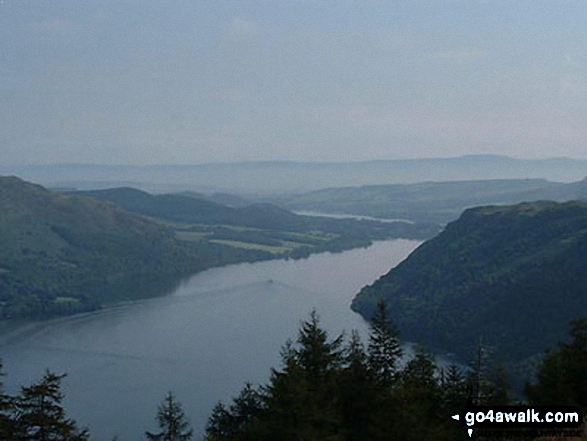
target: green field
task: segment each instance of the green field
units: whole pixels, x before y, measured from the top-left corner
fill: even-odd
[[[188,242],[206,242],[228,246],[241,249],[265,251],[275,255],[287,254],[294,250],[303,248],[310,249],[327,245],[334,240],[338,239],[340,235],[318,231],[312,231],[305,233],[275,230],[265,230],[257,228],[230,225],[184,224],[175,222],[165,224],[174,230],[176,239]]]
[[[253,243],[237,241],[227,240],[211,240],[210,242],[219,244],[226,245],[237,248],[250,249],[265,251],[269,252],[273,254],[281,254],[292,249],[284,246],[281,247],[264,245]]]

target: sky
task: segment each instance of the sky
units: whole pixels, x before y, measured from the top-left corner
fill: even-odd
[[[492,154],[531,158],[566,156],[587,159],[587,2],[560,0],[359,0],[0,0],[0,164],[6,166],[61,163],[148,164],[187,164],[260,160],[345,161]]]

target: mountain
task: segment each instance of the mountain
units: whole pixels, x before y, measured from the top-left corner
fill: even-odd
[[[370,221],[359,221],[352,219],[335,219],[298,215],[272,204],[266,203],[257,203],[239,207],[230,207],[205,199],[201,199],[185,194],[168,194],[156,195],[132,188],[115,188],[113,189],[86,191],[74,193],[102,200],[113,202],[125,210],[143,215],[168,221],[190,224],[199,224],[235,226],[267,230],[276,230],[303,233],[318,231],[361,239],[372,240],[394,237],[415,238],[420,239],[430,237],[438,232],[438,226],[430,223],[413,224],[399,223],[385,223]]]
[[[0,235],[2,239],[0,250],[0,318],[42,316],[90,310],[109,302],[160,294],[171,288],[181,277],[209,267],[239,261],[269,258],[270,254],[252,250],[243,250],[212,243],[179,241],[172,230],[142,216],[126,212],[112,203],[82,196],[58,194],[15,177],[0,177]]]
[[[234,209],[188,194],[174,194],[154,195],[138,189],[127,187],[110,189],[74,192],[76,194],[90,197],[94,199],[112,202],[128,211],[148,216],[179,222],[202,223],[214,223],[232,221]]]
[[[587,316],[587,206],[584,202],[564,202],[541,201],[507,206],[492,206],[469,209],[456,221],[449,223],[441,234],[421,245],[405,260],[373,284],[362,289],[352,302],[352,309],[371,319],[378,298],[386,299],[391,313],[406,339],[424,342],[432,347],[452,351],[467,361],[472,359],[475,346],[480,342],[492,349],[494,357],[518,363],[564,339],[570,319]]]
[[[0,174],[14,174],[49,187],[73,187],[81,189],[93,189],[126,186],[162,193],[178,192],[184,190],[194,190],[205,193],[224,192],[242,194],[263,194],[300,193],[330,187],[416,183],[427,181],[446,181],[512,179],[544,179],[563,182],[571,182],[587,176],[587,160],[567,158],[523,159],[492,155],[469,155],[457,157],[384,160],[357,162],[310,162],[276,161],[185,165],[151,165],[147,166],[80,164],[60,164],[14,167],[0,167]]]
[[[484,205],[497,204],[509,204],[527,201],[548,200],[562,201],[580,199],[587,199],[587,180],[570,183],[558,183],[540,179],[509,180],[486,180],[443,182],[428,182],[409,184],[332,188],[283,198],[278,202],[283,207],[294,210],[361,215],[382,218],[445,223],[456,219],[467,208]]]
[[[292,226],[298,217],[289,211],[267,204],[257,204],[239,208],[235,208],[220,204],[204,198],[197,198],[190,194],[163,194],[157,195],[133,188],[124,187],[101,190],[83,191],[74,193],[94,198],[112,202],[128,211],[176,222],[191,223],[237,225],[262,228],[272,228],[281,229]]]

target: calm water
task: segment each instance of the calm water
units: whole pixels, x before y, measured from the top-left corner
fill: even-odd
[[[64,383],[68,413],[81,423],[89,426],[93,440],[110,440],[116,434],[120,440],[140,440],[145,430],[153,430],[156,407],[170,389],[177,395],[197,432],[201,432],[214,404],[219,400],[226,402],[240,390],[246,381],[261,383],[267,380],[271,366],[279,366],[279,350],[288,338],[295,339],[300,321],[307,319],[310,311],[316,308],[326,329],[333,334],[352,329],[367,330],[363,320],[349,309],[351,300],[361,287],[372,282],[406,257],[420,242],[395,240],[377,243],[366,249],[358,249],[336,254],[326,253],[312,256],[304,260],[274,261],[235,265],[209,270],[191,277],[168,296],[143,301],[83,316],[44,323],[32,329],[0,338],[0,356],[5,362],[7,389],[14,393],[20,384],[28,384],[40,378],[46,368],[69,373]]]
[[[293,213],[300,215],[320,217],[324,217],[338,219],[347,219],[364,220],[368,220],[386,223],[393,223],[400,222],[404,223],[413,224],[414,222],[410,220],[404,219],[390,219],[361,215],[345,214],[329,213],[310,211],[296,211]]]

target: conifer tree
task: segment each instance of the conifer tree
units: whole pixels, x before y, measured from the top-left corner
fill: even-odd
[[[442,370],[440,377],[440,384],[442,395],[442,401],[447,415],[451,415],[462,410],[467,403],[468,395],[468,391],[466,378],[464,374],[458,366],[452,364]]]
[[[486,405],[488,388],[488,382],[486,370],[487,370],[486,364],[487,352],[486,348],[483,346],[482,341],[479,341],[475,353],[475,357],[470,366],[467,378],[467,386],[473,403],[480,405],[485,403]]]
[[[14,435],[14,422],[12,416],[13,410],[13,398],[5,394],[4,389],[3,378],[5,375],[2,362],[0,359],[0,439],[11,439]]]
[[[246,384],[239,394],[233,401],[229,408],[225,407],[222,403],[218,403],[215,407],[206,427],[206,439],[209,441],[226,441],[255,440],[257,436],[255,431],[255,427],[264,409],[263,396],[260,391],[253,387],[250,383]]]
[[[156,419],[159,427],[161,431],[157,433],[146,432],[145,434],[150,441],[187,441],[193,438],[193,431],[190,427],[180,403],[178,402],[170,391],[158,408]]]
[[[444,423],[444,430],[435,432],[437,439],[445,439],[454,440],[463,439],[465,432],[459,424],[454,424],[451,417],[455,414],[461,412],[466,405],[469,397],[466,375],[462,369],[456,365],[452,364],[447,367],[442,369],[440,374],[439,383],[441,398],[440,408],[442,413],[440,418],[442,423]]]
[[[396,378],[399,362],[403,353],[400,345],[399,332],[387,312],[387,306],[384,300],[380,299],[377,304],[377,308],[374,316],[370,324],[371,330],[369,338],[368,353],[369,364],[379,382],[385,386],[390,386]]]
[[[351,338],[344,352],[344,366],[341,373],[339,382],[340,394],[340,402],[339,407],[343,422],[343,433],[348,441],[372,439],[372,431],[374,423],[373,418],[374,411],[380,402],[378,400],[378,390],[374,375],[367,362],[367,356],[357,331],[352,331]]]
[[[313,312],[309,320],[301,325],[296,343],[287,342],[282,351],[282,369],[272,369],[269,383],[258,390],[247,386],[228,408],[220,403],[215,407],[206,429],[207,441],[386,441],[390,440],[417,441],[425,440],[448,441],[468,439],[467,433],[451,419],[448,410],[450,402],[461,409],[466,388],[463,374],[455,367],[450,367],[439,382],[436,373],[437,367],[431,354],[419,348],[414,356],[401,370],[398,365],[398,351],[379,352],[392,355],[391,360],[384,368],[393,367],[393,379],[388,383],[382,383],[371,363],[374,358],[367,355],[356,331],[352,333],[349,343],[341,350],[342,336],[332,340],[319,324],[318,316]],[[391,329],[384,311],[380,316],[380,329]]]
[[[330,341],[327,332],[320,327],[318,315],[313,310],[309,320],[303,323],[299,332],[296,347],[288,343],[282,352],[282,362],[284,366],[282,371],[273,370],[269,384],[265,389],[267,396],[267,426],[274,439],[286,440],[311,439],[327,439],[340,424],[339,416],[337,411],[338,391],[337,377],[340,372],[342,360],[341,350],[342,336]]]
[[[309,381],[315,383],[322,381],[330,374],[340,368],[341,358],[342,335],[329,342],[327,332],[319,326],[319,318],[316,312],[312,310],[309,321],[304,322],[298,336],[297,340],[299,347],[296,353],[299,363]]]
[[[65,411],[61,404],[64,395],[61,391],[61,381],[66,375],[58,375],[47,370],[44,376],[39,382],[28,387],[22,387],[20,396],[16,398],[16,439],[20,440],[41,441],[85,441],[90,438],[87,429],[79,430],[74,420],[67,418]]]
[[[490,363],[490,349],[482,344],[481,340],[477,346],[475,358],[470,367],[467,377],[467,389],[473,403],[481,405],[507,405],[513,402],[509,388],[506,367],[502,364]]]
[[[211,416],[210,416],[206,425],[206,441],[221,441],[228,440],[234,437],[231,416],[227,408],[222,402],[218,402],[213,408]]]
[[[230,411],[234,425],[239,432],[245,434],[252,431],[252,427],[264,411],[263,395],[248,382],[238,395],[234,400],[233,405],[230,406]]]
[[[557,349],[548,353],[538,370],[536,383],[527,385],[526,392],[530,401],[537,404],[553,404],[576,405],[587,411],[587,319],[580,319],[572,322],[570,332],[571,342],[560,344]]]
[[[435,363],[434,356],[424,348],[419,345],[415,350],[414,356],[406,365],[402,372],[401,376],[402,384],[407,386],[425,389],[432,389],[438,386],[435,376],[435,372],[437,368]]]
[[[441,400],[442,396],[440,387],[435,376],[436,366],[433,356],[422,347],[418,347],[413,358],[406,364],[399,376],[399,381],[393,392],[394,397],[397,408],[394,414],[395,421],[394,434],[390,439],[401,439],[405,441],[434,440],[440,440],[444,438],[439,434],[446,421],[441,418],[442,412]]]
[[[284,440],[295,439],[295,434],[301,432],[306,424],[307,416],[307,409],[306,402],[310,394],[308,384],[297,356],[297,352],[291,341],[287,341],[281,351],[282,365],[282,370],[272,369],[269,383],[265,388],[267,406],[268,410],[265,421],[269,432]]]

